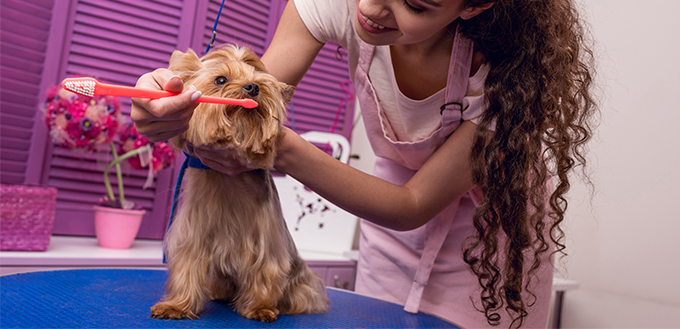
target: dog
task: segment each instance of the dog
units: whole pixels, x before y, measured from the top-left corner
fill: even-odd
[[[278,137],[285,117],[285,107],[292,97],[294,87],[278,81],[266,71],[265,66],[250,48],[228,45],[199,58],[190,48],[186,53],[175,51],[171,57],[169,69],[180,76],[186,86],[193,85],[207,95],[234,98],[251,98],[258,102],[258,108],[248,109],[238,106],[203,103],[197,106],[188,124],[188,130],[170,141],[175,148],[180,149],[188,142],[194,146],[209,145],[215,149],[229,149],[252,168],[260,168],[234,176],[229,176],[211,169],[186,168],[179,199],[179,208],[167,234],[165,246],[169,274],[163,299],[151,308],[152,317],[164,319],[196,319],[206,301],[220,299],[229,300],[239,314],[245,318],[268,322],[274,322],[279,314],[322,313],[327,311],[329,302],[323,281],[319,275],[311,271],[299,255],[285,222],[277,192],[269,168],[273,167]]]

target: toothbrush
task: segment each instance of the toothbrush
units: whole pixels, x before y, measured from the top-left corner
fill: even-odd
[[[155,99],[178,95],[179,93],[157,90],[141,89],[132,87],[120,86],[102,83],[93,78],[87,77],[79,78],[67,78],[62,81],[62,87],[67,90],[84,96],[91,97],[95,95],[103,95],[140,98]],[[242,99],[238,99],[207,96],[201,96],[196,102],[235,105],[250,109],[257,107],[258,103],[250,98]]]

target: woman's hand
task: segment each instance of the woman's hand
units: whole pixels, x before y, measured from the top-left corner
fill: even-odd
[[[226,175],[233,176],[237,175],[243,172],[255,170],[256,168],[250,167],[239,159],[235,151],[231,149],[215,149],[208,145],[204,145],[196,147],[186,141],[183,148],[184,152],[199,159],[205,165]],[[303,139],[290,129],[285,126],[281,128],[277,143],[277,156],[288,151],[289,148],[287,144],[293,142],[294,138]]]
[[[183,150],[186,153],[200,160],[205,165],[217,171],[230,176],[235,176],[243,172],[250,171],[257,168],[250,168],[236,157],[236,152],[230,149],[214,149],[209,145],[204,145],[197,147],[195,147],[186,141]]]
[[[187,130],[189,121],[196,106],[195,101],[201,96],[201,92],[196,90],[195,86],[189,86],[185,91],[182,80],[169,69],[159,69],[140,76],[135,87],[146,89],[164,90],[174,92],[181,92],[178,96],[166,97],[153,100],[147,99],[133,98],[130,116],[131,120],[135,123],[137,131],[148,138],[151,142],[163,141],[178,135]]]
[[[200,160],[205,165],[217,171],[230,176],[234,176],[243,172],[255,170],[259,168],[249,167],[247,163],[242,162],[237,156],[236,152],[232,149],[215,149],[208,145],[204,145],[197,147],[186,141],[183,148],[184,152]],[[297,134],[290,129],[284,126],[282,128],[277,141],[277,155],[287,152],[288,148],[285,144],[290,142],[296,137],[301,139]]]

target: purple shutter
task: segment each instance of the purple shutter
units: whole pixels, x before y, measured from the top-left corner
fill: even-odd
[[[0,0],[0,25],[0,101],[0,182],[13,184],[38,183],[40,174],[46,134],[42,122],[38,121],[41,116],[39,111],[40,95],[43,91],[41,87],[52,17],[53,0],[36,0],[30,1]]]
[[[45,90],[71,75],[92,76],[106,82],[132,86],[141,74],[166,65],[172,51],[176,49],[184,50],[190,46],[201,55],[211,36],[213,25],[221,0],[172,0],[162,1],[140,0],[34,0],[28,1],[0,0],[3,7],[0,26],[2,31],[0,39],[2,58],[0,62],[2,110],[0,117],[2,183],[41,183],[59,188],[54,234],[94,235],[92,207],[104,193],[102,172],[110,156],[106,149],[99,153],[79,153],[52,147],[37,111]],[[330,131],[339,106],[343,105],[335,131],[350,136],[346,118],[351,118],[351,99],[347,102],[348,94],[342,91],[340,84],[349,80],[346,53],[335,45],[327,45],[297,89],[294,99],[295,128],[300,133],[311,130]],[[231,42],[249,46],[261,55],[270,41],[286,0],[226,1],[218,29],[216,44]],[[124,177],[126,196],[147,210],[138,238],[163,238],[177,168],[158,173],[152,188],[144,191],[141,187],[145,179],[146,171],[127,170]],[[124,114],[129,114],[130,99],[122,98]],[[111,174],[110,179],[115,184],[115,175]]]
[[[278,15],[278,7],[281,1],[273,0],[227,0],[224,4],[217,28],[216,38],[213,47],[228,43],[232,43],[249,47],[261,56],[266,48],[270,31],[275,30],[275,22],[272,15]],[[204,8],[198,10],[199,15],[196,21],[196,33],[193,45],[194,49],[199,56],[203,54],[212,36],[212,32],[222,0],[209,0]],[[202,12],[204,20],[199,19]]]
[[[294,120],[296,132],[302,133],[312,130],[342,134],[350,141],[354,99],[344,88],[351,93],[353,90],[348,71],[347,52],[334,43],[328,43],[322,49],[309,70],[297,87],[293,99],[293,109],[289,113],[288,127],[292,125]]]
[[[70,3],[68,22],[64,30],[50,37],[63,39],[63,47],[57,57],[61,60],[52,64],[59,66],[56,84],[63,78],[77,75],[94,77],[103,82],[133,86],[140,75],[160,67],[166,67],[172,51],[189,46],[191,28],[195,14],[196,0],[177,1],[119,0],[114,1],[74,0]],[[78,153],[56,147],[50,147],[47,154],[43,174],[43,183],[59,188],[54,234],[77,235],[94,235],[92,207],[105,192],[102,174],[107,161],[111,158],[108,148],[98,153]],[[157,174],[153,186],[146,190],[142,189],[147,174],[147,170],[124,169],[124,178],[126,198],[143,207],[147,211],[137,238],[161,239],[164,235],[166,219],[173,188],[173,170],[165,169]],[[121,98],[122,112],[127,116],[130,110],[130,98]],[[113,169],[109,176],[117,194],[115,173]]]

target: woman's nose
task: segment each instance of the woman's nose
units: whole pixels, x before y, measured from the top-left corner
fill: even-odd
[[[359,11],[363,14],[375,18],[383,18],[389,14],[388,8],[390,4],[388,0],[361,0],[359,3]]]

